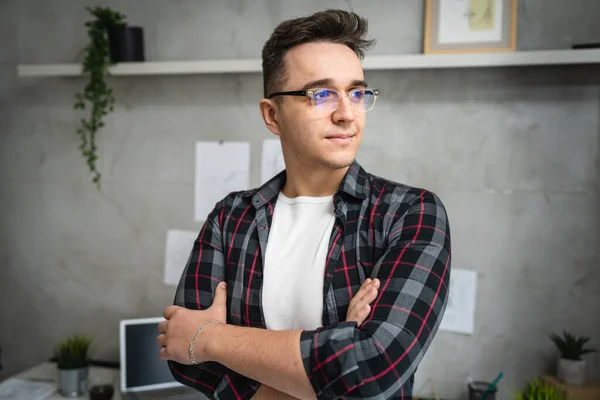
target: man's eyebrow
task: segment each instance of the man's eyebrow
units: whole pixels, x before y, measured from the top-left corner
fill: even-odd
[[[354,80],[351,84],[350,86],[353,87],[363,87],[365,88],[369,86],[365,80]]]
[[[306,90],[317,87],[322,86],[332,86],[333,84],[333,79],[329,78],[323,78],[325,79],[320,79],[308,82],[300,89],[302,90]]]
[[[308,82],[299,90],[306,90],[322,86],[333,86],[334,80],[331,78],[323,78],[325,79],[320,79]],[[367,81],[363,80],[353,80],[349,86],[352,87],[368,87]]]

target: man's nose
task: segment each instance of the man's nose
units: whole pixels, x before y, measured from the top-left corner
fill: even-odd
[[[339,103],[338,107],[333,114],[333,117],[336,122],[343,121],[353,121],[355,118],[354,110],[352,107],[350,100],[347,96],[342,96]]]

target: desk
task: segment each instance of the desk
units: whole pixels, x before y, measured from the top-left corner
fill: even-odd
[[[122,400],[120,389],[120,378],[119,369],[114,369],[91,366],[89,373],[89,386],[100,384],[112,383],[114,388],[114,395],[112,400]],[[45,362],[19,373],[13,377],[29,380],[56,382],[58,374],[55,363],[49,362]],[[90,400],[87,393],[79,397],[72,397],[68,399],[76,400]],[[68,398],[61,396],[58,392],[48,399],[59,399],[64,400]]]
[[[589,382],[581,386],[574,386],[568,385],[563,382],[559,381],[555,376],[549,375],[542,376],[542,380],[551,385],[560,389],[564,392],[565,396],[565,400],[600,400],[600,385],[593,383]]]

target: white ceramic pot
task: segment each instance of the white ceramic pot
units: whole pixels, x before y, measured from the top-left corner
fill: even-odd
[[[586,376],[586,360],[581,360],[577,361],[560,358],[558,363],[557,374],[557,378],[566,383],[570,385],[580,386],[584,384]]]
[[[74,369],[58,369],[59,375],[59,382],[58,386],[59,392],[63,397],[77,397],[83,395],[87,390],[87,384],[89,367]]]

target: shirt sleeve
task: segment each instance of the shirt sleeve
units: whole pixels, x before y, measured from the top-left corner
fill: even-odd
[[[174,303],[175,305],[195,310],[207,309],[211,305],[215,295],[217,286],[220,282],[226,280],[225,263],[220,225],[224,201],[217,205],[209,215],[194,243],[193,248],[177,288]],[[235,372],[216,362],[207,362],[194,365],[185,365],[170,360],[168,364],[172,375],[180,383],[198,390],[210,398],[221,399],[250,399],[255,393],[259,386],[257,382]]]
[[[423,191],[403,215],[398,216],[389,233],[387,247],[375,265],[371,278],[377,277],[381,282],[378,295],[372,305],[371,314],[359,328],[355,322],[343,322],[305,332],[301,334],[300,347],[305,369],[312,386],[319,399],[356,398],[394,398],[412,384],[412,377],[436,333],[446,308],[450,273],[450,232],[445,209],[440,199],[431,192]]]

